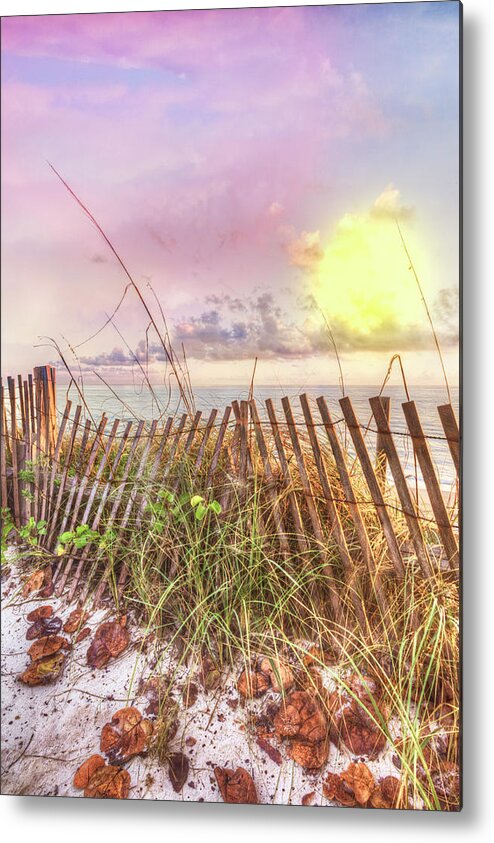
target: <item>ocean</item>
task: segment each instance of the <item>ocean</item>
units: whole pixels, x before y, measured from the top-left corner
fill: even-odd
[[[164,387],[153,386],[160,407],[154,399],[147,387],[132,384],[113,386],[118,398],[104,385],[84,385],[84,396],[92,415],[97,418],[103,411],[111,421],[117,418],[126,421],[136,417],[148,420],[159,417],[166,407],[166,415],[182,412],[178,392],[174,390],[169,398]],[[456,475],[437,410],[437,406],[449,402],[445,387],[431,386],[415,386],[409,388],[410,396],[416,403],[424,432],[429,438],[429,445],[442,487],[446,489],[454,486]],[[312,399],[325,396],[334,421],[343,418],[338,401],[342,393],[338,386],[319,385],[300,390],[294,387],[264,386],[254,387],[254,393],[261,418],[266,418],[264,403],[267,398],[273,398],[280,422],[284,419],[280,398],[289,396],[295,418],[302,419],[302,415],[298,395],[305,390]],[[383,393],[391,398],[391,428],[395,436],[395,443],[410,481],[414,481],[415,471],[412,447],[401,405],[407,399],[403,386],[387,386]],[[220,416],[224,408],[235,399],[240,400],[248,398],[248,387],[196,387],[194,393],[196,409],[202,411],[205,416],[214,408],[218,409]],[[380,386],[347,387],[345,392],[351,399],[359,421],[371,428],[366,434],[366,441],[371,454],[375,447],[374,427],[368,399],[379,393]],[[62,412],[67,396],[67,387],[57,385],[57,407]],[[459,409],[459,389],[454,386],[451,390],[453,405],[458,417]],[[74,405],[78,402],[78,394],[73,386],[69,395]],[[316,423],[321,420],[316,407],[312,407]],[[340,424],[340,430],[344,431],[344,425]],[[420,474],[418,480],[422,484]]]

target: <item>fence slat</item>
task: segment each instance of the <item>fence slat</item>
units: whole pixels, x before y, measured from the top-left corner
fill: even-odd
[[[453,569],[457,571],[459,564],[458,546],[454,534],[436,473],[414,400],[401,404],[412,439],[414,449],[420,468],[445,552]]]
[[[91,510],[100,482],[102,476],[120,423],[120,419],[115,419],[112,426],[110,433],[93,482],[91,487],[81,520],[82,524],[87,524]],[[56,592],[61,594],[64,590],[76,557],[76,551],[71,551],[66,561],[63,574]],[[85,476],[88,484],[91,468],[89,465]],[[73,585],[69,593],[69,603],[72,598],[75,586]],[[92,449],[97,451],[100,446],[95,443]]]
[[[53,498],[56,475],[60,462],[60,455],[67,425],[69,419],[72,402],[68,400],[65,408],[60,426],[54,453],[52,461],[51,474],[49,482],[43,498],[42,511],[42,518],[49,520],[53,504]]]
[[[380,432],[378,430],[376,438],[376,458],[375,471],[377,480],[382,489],[384,490],[386,485],[387,465],[387,456],[382,437]],[[391,401],[389,397],[385,396],[380,396],[383,409],[389,425],[391,410]]]
[[[109,477],[104,487],[97,510],[93,518],[91,529],[96,532],[99,527],[106,503],[112,487],[116,481],[116,474],[124,453],[132,427],[132,422],[129,420],[121,438],[120,444],[114,459],[109,469]],[[73,581],[71,588],[71,596],[75,591],[81,576],[84,563],[91,550],[91,545],[87,544],[83,550]],[[81,597],[81,602],[84,603],[87,598],[91,582],[91,578],[87,576],[85,588]]]
[[[3,383],[0,387],[0,467],[1,509],[8,508],[7,466],[6,430],[4,386]]]
[[[138,484],[144,473],[149,452],[156,430],[157,424],[157,420],[153,420],[150,425],[148,437],[145,446],[143,450],[129,498],[120,526],[120,534],[122,534],[127,525],[129,519],[136,500],[138,495]],[[118,592],[120,596],[127,577],[128,569],[125,561],[122,565],[118,582]]]
[[[267,399],[265,405],[267,409],[276,448],[280,464],[282,480],[287,492],[292,518],[294,525],[296,539],[300,552],[303,554],[308,551],[308,545],[303,526],[296,494],[293,488],[293,483],[283,442],[280,434],[278,421],[275,409],[271,399]]]
[[[336,579],[334,569],[325,552],[324,543],[324,535],[319,515],[314,500],[314,495],[310,479],[308,475],[304,456],[301,448],[290,402],[288,397],[282,397],[282,405],[287,423],[301,483],[309,515],[316,540],[321,549],[324,566],[324,571],[329,580],[330,599],[334,620],[342,620],[342,610],[340,600],[336,588]]]
[[[15,385],[13,377],[8,377],[7,380],[10,403],[10,430],[11,454],[13,477],[12,489],[13,493],[14,522],[17,527],[21,527],[20,508],[19,469],[18,464],[17,441],[18,434],[17,431],[17,419],[16,406]]]
[[[33,387],[33,376],[30,372],[28,376],[29,408],[30,415],[31,421],[31,430],[33,437],[36,432],[36,415],[34,394]]]
[[[276,482],[270,463],[268,450],[266,444],[259,416],[255,399],[251,399],[250,404],[251,417],[253,422],[256,439],[263,466],[266,483],[266,490],[272,509],[273,520],[275,525],[275,529],[278,536],[282,553],[285,558],[290,555],[290,547],[284,522],[283,513],[279,503]]]
[[[401,579],[404,575],[404,563],[396,536],[376,477],[372,465],[363,436],[349,398],[342,407],[350,434],[385,537],[391,559],[396,575]],[[326,433],[328,437],[340,478],[344,494],[358,534],[364,544],[366,532],[341,445],[328,407],[324,397],[319,397],[317,402]],[[368,551],[366,549],[364,557],[369,565]]]
[[[202,463],[206,447],[208,442],[217,416],[218,411],[214,408],[210,413],[206,426],[203,438],[197,454],[194,466],[194,473],[196,474]]]
[[[151,487],[159,468],[164,450],[173,421],[173,417],[169,417],[165,425],[161,438],[160,444],[153,461],[148,478],[148,486]],[[149,499],[145,492],[141,499],[138,514],[136,518],[136,528],[140,527]]]
[[[207,476],[206,481],[206,487],[209,488],[212,484],[217,467],[224,439],[232,410],[231,406],[227,406],[224,411],[223,417],[220,426]]]
[[[438,407],[438,412],[448,444],[451,455],[456,471],[458,478],[460,475],[460,441],[459,428],[453,407],[449,403]]]
[[[181,418],[178,426],[173,436],[172,445],[163,470],[163,479],[167,478],[173,465],[174,458],[188,417],[187,413],[184,413]]]
[[[89,481],[92,470],[98,454],[102,446],[102,438],[108,419],[103,413],[98,426],[90,450],[88,459],[85,468],[83,460],[85,448],[81,448],[82,452],[81,457],[80,470],[74,478],[73,489],[75,493],[76,491],[74,504],[70,499],[70,507],[68,506],[62,523],[61,532],[65,531],[67,525],[69,522],[69,531],[74,530],[84,493]],[[85,423],[88,425],[88,431],[90,423],[89,421]]]
[[[117,491],[107,523],[107,529],[111,529],[116,520],[120,505],[137,449],[141,438],[145,423],[142,419],[138,424],[126,461],[123,475],[118,485]],[[100,601],[110,574],[109,568],[103,574],[95,593],[94,600],[96,606]],[[116,543],[120,538],[120,526],[117,532]]]
[[[23,386],[22,376],[19,374],[17,377],[19,400],[20,414],[21,418],[22,430],[23,438],[25,439],[27,427],[26,421],[27,421],[25,408]]]
[[[56,532],[58,516],[61,506],[71,465],[71,459],[78,432],[80,418],[82,411],[82,405],[77,405],[72,423],[72,427],[71,431],[63,468],[54,509],[51,518],[51,523],[46,540],[46,547],[53,550],[52,543]]]
[[[187,457],[192,447],[195,436],[199,426],[202,415],[202,411],[197,411],[194,416],[194,418],[181,455],[182,460]],[[180,483],[180,474],[178,474],[172,485],[172,491],[175,492],[178,490]]]
[[[381,435],[381,441],[386,452],[395,485],[401,504],[417,559],[424,575],[428,578],[432,576],[432,569],[412,497],[404,473],[381,401],[381,397],[372,397],[369,401],[377,427]]]
[[[358,568],[350,554],[335,501],[334,491],[329,479],[315,428],[311,410],[306,393],[300,396],[300,401],[321,485],[325,499],[330,528],[330,533],[333,537],[338,548],[343,567],[346,585],[349,589],[353,605],[363,633],[368,631],[359,590]],[[383,612],[388,608],[382,584],[376,573],[376,567],[364,527],[364,535],[361,545],[361,549],[371,575],[375,580],[376,594]],[[361,538],[357,530],[357,536]]]

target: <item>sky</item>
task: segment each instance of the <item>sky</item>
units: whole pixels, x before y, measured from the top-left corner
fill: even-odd
[[[443,379],[433,336],[417,283],[418,276],[440,342],[450,383],[458,383],[459,189],[459,3],[446,2],[2,18],[2,374],[26,373],[32,366],[59,360],[51,341],[90,383],[96,370],[112,383],[131,383],[138,373],[138,360],[158,382],[165,374],[164,354],[135,290],[128,289],[115,315],[100,332],[124,294],[128,279],[105,241],[52,170],[50,162],[91,211],[118,252],[156,319],[165,314],[171,341],[179,353],[184,348],[195,386],[248,384],[257,356],[256,383],[298,386],[338,383],[337,348],[347,384],[379,384],[393,354],[400,354],[409,383],[434,385]]]

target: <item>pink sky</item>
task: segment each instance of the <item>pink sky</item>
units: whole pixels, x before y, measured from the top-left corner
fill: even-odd
[[[458,6],[455,2],[402,5],[25,17],[2,19],[3,372],[25,371],[54,357],[51,350],[33,348],[42,334],[77,345],[98,329],[117,302],[126,281],[106,246],[45,163],[51,160],[100,221],[147,296],[147,280],[151,280],[177,341],[185,341],[196,382],[211,383],[245,379],[256,353],[264,363],[261,376],[267,383],[278,377],[295,384],[303,372],[319,382],[333,378],[330,350],[314,323],[307,329],[306,298],[314,286],[307,236],[319,232],[320,260],[345,214],[365,214],[390,185],[397,185],[402,203],[415,209],[409,220],[410,243],[426,244],[425,272],[428,292],[442,324],[452,376],[457,367],[457,349],[444,301],[452,302],[458,285]],[[366,349],[344,321],[338,323],[346,364],[355,382],[376,378],[394,349],[408,353],[416,380],[436,378],[436,363],[422,332],[398,325],[394,334]],[[126,381],[131,366],[128,351],[112,326],[79,350],[84,368],[103,367],[107,378]],[[128,297],[116,321],[132,350],[142,341],[147,323],[134,298]]]

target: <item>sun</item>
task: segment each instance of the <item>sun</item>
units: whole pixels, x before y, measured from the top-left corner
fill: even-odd
[[[407,260],[395,221],[388,217],[374,216],[370,213],[364,215],[346,214],[337,225],[334,235],[325,250],[314,280],[313,294],[318,304],[331,321],[344,323],[362,335],[370,335],[392,325],[403,328],[419,324],[424,320],[423,304]],[[414,241],[414,257],[418,246]]]

